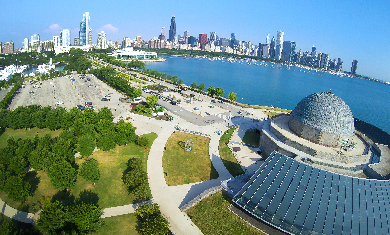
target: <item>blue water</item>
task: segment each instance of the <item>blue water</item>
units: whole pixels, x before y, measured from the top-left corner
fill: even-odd
[[[185,84],[189,85],[193,82],[205,84],[206,88],[212,86],[224,88],[226,98],[229,92],[236,92],[238,97],[237,101],[244,103],[279,107],[289,109],[294,109],[298,102],[312,93],[330,91],[343,99],[350,107],[355,117],[374,125],[390,134],[390,86],[366,80],[346,77],[340,77],[326,73],[304,70],[306,72],[299,72],[299,68],[291,67],[291,70],[282,69],[278,69],[279,65],[268,64],[268,67],[261,66],[233,63],[217,61],[210,61],[206,59],[201,59],[178,57],[170,57],[164,62],[147,63],[146,68],[148,69],[157,70],[168,75],[177,76],[184,81]],[[270,67],[275,65],[275,69]]]
[[[31,66],[31,67],[24,71],[23,74],[29,75],[31,72],[36,73],[37,67],[38,66]],[[55,66],[55,70],[57,71],[61,70],[61,72],[66,65],[64,64],[60,64]]]

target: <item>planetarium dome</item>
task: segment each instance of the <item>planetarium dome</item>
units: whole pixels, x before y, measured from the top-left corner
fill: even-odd
[[[329,146],[339,146],[346,139],[350,139],[355,131],[353,115],[348,105],[339,97],[330,92],[323,92],[319,93],[315,93],[306,97],[299,102],[296,107],[291,113],[289,124],[290,129],[299,136],[310,140],[314,142]]]

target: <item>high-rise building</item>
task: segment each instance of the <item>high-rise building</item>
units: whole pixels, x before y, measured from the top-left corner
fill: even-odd
[[[88,45],[90,45],[91,47],[92,43],[92,30],[93,29],[89,28],[88,33]]]
[[[236,37],[235,33],[231,33],[230,46],[233,50],[234,48]]]
[[[199,42],[201,48],[204,49],[204,48],[207,43],[207,34],[199,34],[198,42]]]
[[[60,43],[60,37],[58,36],[53,36],[53,45],[54,47],[62,45]]]
[[[169,39],[167,39],[171,42],[173,42],[175,39],[176,33],[176,29],[175,16],[174,13],[171,19],[171,23],[169,33]]]
[[[81,22],[80,23],[80,32],[79,30],[80,45],[83,46],[89,44],[89,40],[90,36],[89,34],[90,24],[90,17],[89,12],[85,12],[83,15],[83,18]],[[91,39],[92,41],[92,38]]]
[[[273,37],[270,44],[269,54],[269,58],[271,58],[275,59],[275,46],[276,42],[274,37]]]
[[[43,42],[42,43],[42,50],[45,51],[53,51],[54,49],[53,45],[53,41],[47,40]]]
[[[102,31],[99,33],[98,34],[97,44],[98,48],[102,49],[106,49],[108,47],[107,44],[106,33],[103,31]]]
[[[358,61],[357,60],[353,60],[351,70],[351,75],[356,75],[357,65]]]
[[[296,49],[296,43],[294,42],[288,41],[284,41],[283,44],[283,48],[282,53],[281,60],[286,61],[294,61],[294,59],[293,59],[296,53],[295,51]]]
[[[0,54],[2,54],[3,53],[2,44],[0,41]]]
[[[187,45],[189,37],[190,35],[189,36],[189,31],[185,30],[184,33],[184,41]]]
[[[63,29],[60,33],[60,40],[61,46],[70,46],[71,44],[71,39],[70,30],[68,29]]]
[[[197,46],[196,45],[196,38],[194,36],[190,36],[188,39],[188,44],[189,44],[193,47]]]
[[[25,38],[23,42],[23,51],[25,52],[29,52],[29,42],[28,38]]]
[[[132,40],[130,38],[126,37],[124,39],[123,37],[122,44],[122,48],[131,47]]]
[[[38,34],[33,34],[31,37],[31,43],[34,43],[36,41],[40,41],[40,35]]]
[[[13,41],[9,41],[11,42],[7,42],[3,43],[3,49],[2,53],[7,54],[15,53],[14,52],[14,45]]]
[[[166,39],[165,27],[162,27],[161,33],[158,38],[159,40],[163,41],[167,40]]]
[[[79,37],[75,37],[74,40],[74,44],[75,46],[79,46],[80,44],[80,38]]]
[[[316,56],[316,48],[313,44],[311,55],[314,59]]]
[[[320,53],[319,54],[319,68],[327,70],[328,69],[329,55],[330,54]]]
[[[262,57],[266,58],[270,58],[270,53],[269,55],[270,51],[270,45],[268,44],[263,44],[262,47]]]
[[[275,59],[280,60],[281,58],[282,48],[283,44],[283,40],[284,32],[282,31],[278,31],[277,33],[277,37],[275,53]]]
[[[141,36],[136,36],[136,41],[137,43],[141,43],[142,41],[142,40]]]
[[[218,37],[216,32],[210,32],[210,38],[209,39],[210,43],[212,43],[217,40],[217,36]]]
[[[266,37],[266,43],[264,44],[270,44],[271,40],[270,42],[270,33],[268,33]]]
[[[335,66],[336,71],[341,71],[342,70],[342,66],[343,60],[342,62],[341,58],[338,58],[337,62],[336,67]]]

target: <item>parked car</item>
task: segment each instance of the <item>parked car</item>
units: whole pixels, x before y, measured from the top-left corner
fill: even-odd
[[[79,110],[84,110],[85,108],[85,107],[81,105],[77,105],[77,108],[81,109]]]
[[[88,87],[92,87],[94,85],[90,84],[89,83]]]
[[[194,107],[194,110],[199,110],[199,108],[198,107]]]
[[[57,100],[56,105],[60,105],[64,103],[62,101],[58,101]]]
[[[85,106],[89,106],[92,105],[92,102],[87,102],[89,101],[85,102]]]
[[[109,101],[109,99],[105,97],[100,100],[102,101]]]
[[[171,103],[172,105],[176,105],[177,104],[175,100],[174,102],[172,99]]]

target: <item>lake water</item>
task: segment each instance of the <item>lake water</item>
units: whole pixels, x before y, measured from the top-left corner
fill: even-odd
[[[36,73],[36,71],[38,67],[36,66],[31,66],[31,67],[24,71],[23,74],[29,75],[31,72]],[[55,70],[57,71],[61,70],[62,72],[63,68],[67,65],[65,64],[59,64],[55,66]]]
[[[213,86],[223,88],[225,92],[224,96],[233,91],[237,93],[238,101],[242,103],[264,105],[290,109],[294,109],[298,102],[307,96],[313,93],[331,91],[335,94],[343,99],[350,107],[354,116],[355,117],[372,124],[390,134],[390,86],[366,80],[346,77],[339,77],[335,75],[292,67],[288,70],[283,66],[267,63],[267,66],[261,65],[257,66],[253,64],[249,65],[245,62],[241,63],[233,63],[217,61],[210,61],[206,59],[200,59],[184,57],[167,57],[165,62],[148,63],[146,66],[147,69],[157,70],[168,75],[177,76],[184,81],[185,84],[189,85],[193,82],[205,84],[206,88]]]

